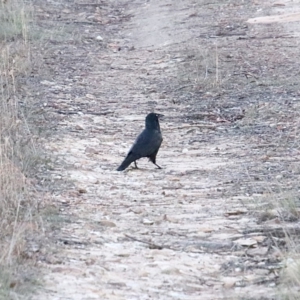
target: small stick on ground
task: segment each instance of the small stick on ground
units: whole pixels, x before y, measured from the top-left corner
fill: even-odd
[[[150,249],[156,249],[161,250],[165,248],[166,249],[171,249],[171,247],[167,246],[158,245],[151,242],[145,241],[131,236],[127,234],[125,234],[125,236],[135,241],[137,241],[143,243],[148,244]]]

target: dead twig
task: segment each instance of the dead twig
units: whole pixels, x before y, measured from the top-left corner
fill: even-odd
[[[194,84],[187,84],[189,85],[184,85],[180,87],[178,87],[178,88],[173,90],[173,92],[176,92],[181,90],[182,89],[189,87],[193,87],[196,85]]]
[[[67,111],[57,110],[59,111],[54,111],[57,113],[66,115],[77,114],[81,111]]]
[[[295,227],[287,228],[277,227],[279,228],[253,228],[247,229],[243,231],[243,234],[247,235],[248,234],[255,233],[264,234],[268,234],[272,236],[281,238],[286,236],[287,234],[290,235],[299,235],[300,233],[300,229],[299,227]]]
[[[215,125],[210,125],[200,124],[197,124],[193,125],[186,125],[175,127],[164,128],[164,131],[172,131],[176,129],[176,130],[181,129],[188,129],[197,128],[201,129],[201,128],[214,130],[218,127]]]
[[[125,234],[126,237],[131,239],[135,241],[136,241],[149,245],[149,248],[152,249],[156,249],[160,250],[165,249],[170,249],[175,250],[170,247],[171,246],[166,246],[160,245],[150,242],[136,238],[131,236],[127,234]]]

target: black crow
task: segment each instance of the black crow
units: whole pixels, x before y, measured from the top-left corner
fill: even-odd
[[[147,157],[154,164],[160,169],[162,168],[156,164],[156,156],[163,140],[161,132],[158,118],[164,116],[159,114],[151,113],[146,116],[145,123],[145,128],[142,132],[136,139],[133,145],[129,151],[126,157],[122,163],[118,168],[117,171],[121,171],[126,169],[133,161],[137,169],[136,159],[137,160],[143,157]]]

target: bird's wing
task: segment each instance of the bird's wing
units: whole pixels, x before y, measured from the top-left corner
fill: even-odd
[[[138,136],[130,150],[129,153],[132,153],[140,157],[146,157],[154,153],[155,152],[157,152],[162,142],[162,137],[160,131],[156,130],[150,130],[144,129],[142,133]]]

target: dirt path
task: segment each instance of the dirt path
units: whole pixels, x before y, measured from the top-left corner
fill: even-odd
[[[162,0],[101,2],[97,6],[93,1],[57,2],[37,7],[40,26],[53,25],[55,34],[48,43],[44,58],[48,72],[41,82],[45,110],[57,133],[53,135],[47,147],[60,160],[53,165],[51,175],[57,184],[52,188],[53,200],[60,213],[53,223],[53,231],[46,233],[48,242],[39,259],[44,285],[34,299],[251,299],[271,299],[276,292],[279,260],[270,238],[259,230],[266,227],[257,223],[261,203],[256,199],[264,198],[272,183],[266,180],[268,173],[277,163],[276,158],[267,166],[263,164],[268,157],[289,157],[285,150],[279,155],[269,144],[278,142],[283,135],[269,124],[278,122],[273,113],[274,97],[283,102],[298,90],[292,84],[282,92],[283,81],[298,69],[286,55],[270,56],[271,51],[278,51],[278,40],[268,39],[268,35],[288,36],[294,34],[283,26],[263,27],[246,24],[247,19],[282,10],[281,6],[246,4],[242,1],[180,1]],[[143,128],[145,115],[153,110],[167,116],[161,124],[164,140],[157,159],[163,170],[157,170],[145,160],[140,162],[141,169],[122,172],[114,171],[122,160],[137,134]],[[289,73],[279,78],[280,71],[290,66]],[[271,113],[257,120],[257,115],[265,110]],[[269,79],[277,82],[273,90],[268,84]],[[271,228],[276,225],[276,221],[266,224]],[[288,39],[281,43],[288,48]],[[73,184],[64,186],[64,180]]]

